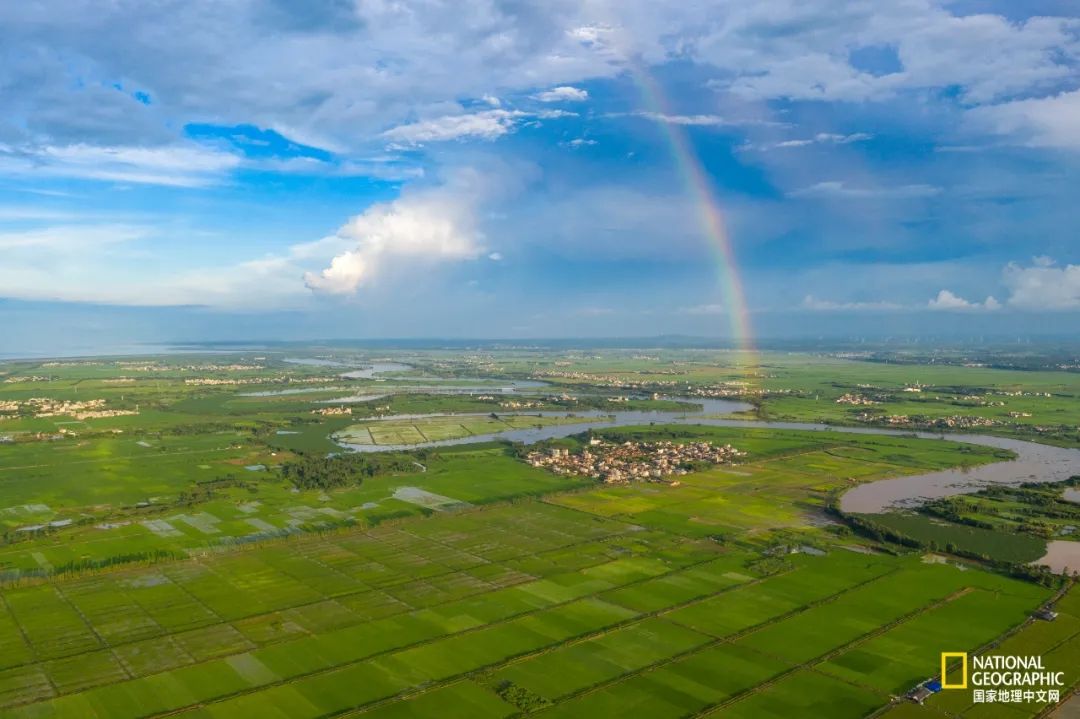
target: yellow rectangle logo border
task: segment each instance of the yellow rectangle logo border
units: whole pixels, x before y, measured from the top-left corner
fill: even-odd
[[[968,686],[968,656],[966,652],[941,652],[941,685],[943,689],[966,689]],[[962,682],[953,684],[948,683],[947,678],[947,667],[949,660],[958,658],[962,660]]]

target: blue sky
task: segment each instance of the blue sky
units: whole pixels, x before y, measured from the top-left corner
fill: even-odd
[[[1080,330],[1080,243],[1075,188],[1080,187],[1080,12],[1073,2],[746,0],[481,2],[309,0],[97,3],[71,0],[52,4],[7,3],[0,13],[0,320],[7,328],[3,345],[175,339],[456,336],[509,337],[728,333],[731,309],[713,248],[666,133],[682,133],[699,159],[726,224],[756,334],[1051,333]],[[659,100],[642,92],[642,77],[660,88]]]

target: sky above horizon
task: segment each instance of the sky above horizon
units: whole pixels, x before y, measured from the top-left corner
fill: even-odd
[[[872,0],[606,1],[258,0],[219,2],[65,0],[0,6],[0,321],[6,328],[0,351],[73,342],[441,336],[500,337],[730,335],[740,298],[726,286],[732,270],[740,280],[753,334],[1064,333],[1080,331],[1080,8],[1069,0]],[[710,232],[701,206],[708,201],[722,218],[723,233]]]

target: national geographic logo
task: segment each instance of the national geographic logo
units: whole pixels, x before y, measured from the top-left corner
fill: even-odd
[[[965,652],[942,652],[940,689],[945,690],[964,690],[971,688],[973,703],[1057,703],[1060,699],[1060,693],[1065,684],[1064,672],[1048,670],[1043,663],[1043,657],[1036,655],[1007,655],[993,654],[970,656]]]
[[[968,656],[966,652],[941,652],[941,685],[942,689],[966,689],[968,686]],[[949,664],[957,659],[961,659],[960,670],[960,680],[950,683],[948,670]],[[956,673],[954,670],[954,678]]]

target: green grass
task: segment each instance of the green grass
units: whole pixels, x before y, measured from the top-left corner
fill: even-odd
[[[498,414],[497,417],[472,415],[435,416],[421,419],[389,420],[371,421],[351,424],[336,431],[333,435],[344,443],[363,445],[406,445],[465,438],[478,435],[493,435],[517,429],[584,422],[586,418],[533,415]]]
[[[101,398],[140,405],[140,415],[66,425],[63,418],[0,419],[0,435],[16,434],[19,442],[0,447],[0,571],[9,582],[0,586],[0,715],[16,717],[134,717],[168,713],[192,717],[319,717],[328,715],[506,717],[525,710],[531,716],[864,716],[936,671],[939,650],[972,651],[1018,627],[1000,651],[1041,654],[1051,667],[1080,667],[1080,596],[1074,590],[1060,602],[1057,622],[1022,624],[1051,591],[968,566],[923,563],[919,557],[852,552],[869,544],[823,522],[827,499],[857,482],[999,460],[992,450],[933,440],[814,432],[686,426],[627,427],[605,432],[611,438],[727,441],[748,453],[743,462],[681,477],[679,487],[650,484],[609,487],[528,467],[504,444],[465,445],[417,453],[415,469],[366,479],[332,491],[294,492],[274,468],[297,454],[336,451],[329,434],[360,424],[371,441],[391,443],[472,436],[535,424],[536,417],[504,415],[491,400],[401,392],[385,399],[354,403],[352,417],[319,417],[319,400],[392,390],[397,383],[335,378],[335,368],[287,366],[271,354],[264,370],[201,372],[218,379],[256,379],[256,385],[187,386],[188,364],[219,362],[221,357],[169,359],[152,371],[106,360],[53,368],[53,382],[0,384],[0,398]],[[1053,391],[1054,397],[1019,396],[1000,407],[963,407],[929,393],[894,401],[888,410],[986,414],[1027,407],[1038,417],[1072,418],[1077,379],[1064,373],[882,365],[766,353],[756,382],[795,394],[763,398],[764,413],[850,422],[850,410],[832,399],[861,382],[892,392],[908,381],[978,385],[993,391]],[[522,350],[498,354],[499,372],[522,376],[543,368],[702,386],[744,377],[734,353],[674,352],[654,360],[626,352],[555,355]],[[472,377],[495,360],[432,352],[409,357],[423,372]],[[982,716],[987,710],[941,694],[922,708],[897,708],[889,716]],[[1019,561],[1034,550],[997,531],[968,542]],[[455,511],[438,511],[393,497],[406,486],[457,500]],[[394,412],[441,411],[455,416],[416,420],[370,421],[377,405]],[[129,562],[46,577],[48,569],[121,558]],[[15,529],[68,518],[74,522],[30,536]],[[79,433],[53,442],[33,438],[64,426]],[[819,547],[825,556],[777,553],[799,544]],[[38,362],[15,367],[20,375],[45,372]],[[285,383],[274,378],[282,374],[319,383]],[[300,393],[243,396],[263,389]],[[134,383],[104,382],[130,373]]]
[[[944,550],[951,547],[957,550],[1006,562],[1027,563],[1042,557],[1046,551],[1046,541],[1033,536],[985,529],[950,523],[922,515],[899,513],[860,515],[860,516],[932,547]]]

